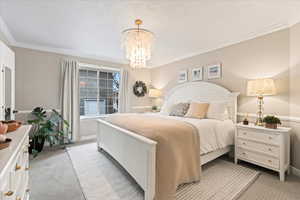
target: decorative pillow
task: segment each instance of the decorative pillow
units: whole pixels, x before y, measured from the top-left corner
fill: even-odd
[[[170,105],[169,107],[166,103],[164,103],[161,108],[160,114],[165,115],[169,115],[171,111]]]
[[[203,119],[205,116],[207,112],[209,105],[208,103],[202,103],[196,102],[192,102],[192,104],[191,102],[188,110],[185,116],[185,117],[190,118],[196,118]]]
[[[208,110],[206,116],[209,119],[225,120],[229,119],[228,115],[228,111],[227,106],[228,106],[228,102],[224,101],[219,101],[221,102],[210,102]]]
[[[171,111],[169,115],[172,116],[177,116],[181,117],[185,116],[185,115],[187,112],[189,108],[189,103],[181,103],[177,104],[176,103],[173,107],[172,105]]]

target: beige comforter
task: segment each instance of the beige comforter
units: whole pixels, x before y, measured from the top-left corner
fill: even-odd
[[[143,136],[151,139],[157,142],[156,163],[156,191],[155,200],[170,200],[175,199],[175,197],[177,186],[183,183],[187,183],[199,181],[200,175],[200,158],[199,135],[197,129],[192,125],[188,123],[176,120],[158,117],[133,114],[118,114],[107,117],[106,121],[125,129],[129,130]]]

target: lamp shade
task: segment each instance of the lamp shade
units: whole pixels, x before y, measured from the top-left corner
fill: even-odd
[[[149,89],[149,97],[154,98],[162,97],[161,96],[162,94],[161,90],[157,89]]]
[[[261,96],[274,95],[276,94],[276,90],[274,80],[269,78],[267,79],[261,79],[249,80],[247,84],[247,95],[250,96]]]

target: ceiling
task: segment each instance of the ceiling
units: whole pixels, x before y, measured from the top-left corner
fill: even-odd
[[[124,29],[133,27],[135,18],[141,18],[144,22],[142,27],[151,30],[156,36],[152,59],[148,65],[154,67],[232,44],[281,29],[300,21],[300,0],[178,0],[49,0],[0,0],[0,14],[7,27],[7,32],[13,46],[23,47],[94,58],[122,63],[127,63],[120,45],[121,33]]]

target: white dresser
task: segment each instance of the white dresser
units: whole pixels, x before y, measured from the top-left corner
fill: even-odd
[[[7,137],[13,139],[9,147],[0,151],[0,200],[28,200],[29,198],[28,178],[29,160],[28,148],[29,144],[29,136],[28,136],[31,126],[27,125],[20,127],[17,131],[13,132],[7,134]]]
[[[281,181],[285,181],[285,172],[288,171],[289,173],[290,161],[290,128],[286,128],[280,127],[277,129],[270,129],[258,126],[252,125],[248,125],[236,124],[235,143],[235,163],[237,164],[238,160],[242,160],[267,168],[279,172]]]

